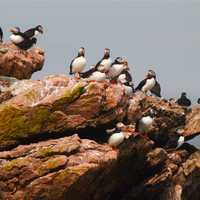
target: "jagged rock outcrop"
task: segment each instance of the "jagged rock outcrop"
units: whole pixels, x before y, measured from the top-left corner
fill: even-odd
[[[29,199],[47,199],[52,200],[77,199],[87,200],[92,199],[96,200],[109,199],[119,199],[119,197],[124,195],[123,191],[130,187],[131,185],[136,184],[140,181],[140,177],[145,166],[145,155],[152,147],[151,141],[139,136],[130,138],[122,145],[118,151],[114,150],[107,145],[100,145],[93,141],[85,139],[81,139],[75,135],[70,137],[66,137],[59,139],[22,146],[7,152],[0,152],[0,198],[9,200],[18,199],[22,200]]]
[[[18,48],[18,47],[11,43],[0,43],[0,75],[14,77],[18,79],[30,79],[33,73],[42,69],[44,62],[44,52],[42,49],[38,48],[32,48],[31,50],[27,51],[22,50]]]
[[[83,81],[77,82],[75,79],[64,76],[50,76],[44,80],[38,81],[25,80],[16,82],[6,89],[5,87],[3,91],[10,92],[13,96],[13,97],[0,105],[0,145],[1,149],[10,145],[15,145],[22,140],[42,134],[42,138],[47,134],[51,134],[53,135],[67,131],[73,131],[89,127],[95,127],[108,124],[112,124],[114,122],[122,120],[126,114],[125,111],[128,103],[128,99],[124,94],[124,89],[121,85],[115,84],[108,84],[108,82],[96,83],[88,83]]]
[[[191,111],[166,100],[144,95],[140,92],[135,93],[133,97],[126,96],[123,86],[119,84],[112,84],[106,81],[100,82],[91,82],[81,81],[61,75],[54,75],[38,81],[30,80],[21,81],[11,78],[2,77],[2,92],[0,98],[0,151],[0,199],[58,200],[73,199],[80,200],[103,200],[129,200],[150,199],[171,200],[189,199],[198,200],[200,196],[200,151],[194,147],[185,143],[180,149],[165,149],[165,144],[156,143],[156,138],[170,138],[172,134],[192,135],[199,132],[199,109],[194,107]],[[132,135],[117,148],[113,149],[105,142],[109,136],[105,132],[105,128],[114,126],[119,121],[132,124],[130,127]],[[156,115],[152,126],[146,135],[135,131],[134,126],[141,117],[153,109]],[[100,137],[105,138],[98,143]]]

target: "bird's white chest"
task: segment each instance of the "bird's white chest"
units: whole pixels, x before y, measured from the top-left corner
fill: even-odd
[[[77,73],[81,72],[84,68],[85,67],[87,62],[86,61],[85,57],[82,56],[77,58],[73,61],[72,66],[72,72]]]
[[[119,132],[121,133],[115,133],[111,135],[108,141],[108,144],[113,147],[115,147],[122,143],[124,141],[125,137],[123,133],[124,132]]]
[[[38,36],[39,35],[39,31],[35,30],[34,32],[34,36]]]
[[[18,35],[11,34],[13,35],[10,36],[10,40],[15,44],[18,44],[24,41],[24,38],[22,36]]]
[[[90,81],[94,80],[97,81],[102,81],[106,79],[106,74],[98,71],[96,71],[93,73],[92,74],[88,79]]]
[[[112,77],[118,76],[122,71],[123,69],[123,64],[116,64],[114,65],[110,68],[109,76],[110,75]]]
[[[145,116],[147,117],[142,117],[144,118],[140,119],[139,124],[139,131],[142,132],[147,132],[152,124],[153,122],[153,118],[149,116]]]
[[[107,71],[108,71],[111,65],[111,61],[112,62],[110,58],[108,59],[103,59],[100,64],[99,69],[100,71],[104,71],[102,70]]]
[[[146,92],[150,90],[154,87],[156,83],[155,78],[150,78],[152,79],[147,79],[145,84],[142,89],[143,92]]]
[[[131,96],[133,93],[133,91],[132,87],[124,85],[125,90],[125,94],[129,96]]]
[[[180,136],[178,140],[177,147],[177,148],[183,145],[185,140],[186,139],[182,136]]]
[[[122,74],[118,77],[118,81],[123,84],[127,82],[126,77],[126,75],[124,74]]]

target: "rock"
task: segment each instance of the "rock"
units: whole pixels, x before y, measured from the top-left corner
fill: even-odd
[[[187,116],[185,128],[185,133],[183,134],[187,135],[191,135],[196,133],[200,133],[200,106],[193,106],[191,111]]]
[[[49,134],[55,135],[57,133],[62,133],[66,131],[74,131],[89,127],[94,127],[111,124],[115,122],[123,119],[126,114],[125,111],[128,103],[128,99],[124,94],[124,89],[121,85],[113,84],[109,84],[105,82],[100,83],[96,82],[89,83],[82,81],[78,82],[72,78],[69,78],[62,76],[51,76],[39,81],[27,80],[14,82],[10,87],[4,89],[4,91],[10,92],[14,97],[0,105],[0,145],[1,149],[7,146],[14,145],[23,140],[39,135],[43,137]]]
[[[44,52],[42,49],[38,48],[32,48],[31,50],[27,51],[22,50],[13,44],[9,43],[2,43],[4,44],[0,44],[0,75],[14,77],[18,79],[30,79],[33,73],[42,69],[44,62]]]
[[[74,135],[69,137],[26,145],[22,145],[10,151],[0,152],[0,194],[2,199],[12,200],[13,199],[30,199],[49,199],[53,200],[76,199],[93,199],[97,200],[108,199],[113,199],[116,194],[123,195],[122,191],[131,184],[136,184],[140,179],[140,174],[145,166],[145,154],[150,150],[152,145],[146,139],[141,137],[131,138],[120,147],[119,151],[114,150],[106,144],[102,145],[90,140],[84,139],[81,140],[77,135]],[[137,165],[133,165],[136,161]]]

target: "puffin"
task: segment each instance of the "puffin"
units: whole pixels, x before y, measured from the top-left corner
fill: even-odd
[[[170,137],[169,137],[167,142],[165,146],[167,148],[174,148],[178,149],[179,148],[186,142],[193,139],[194,138],[199,135],[200,135],[200,133],[196,133],[192,135],[187,135],[185,136],[177,134],[174,134]]]
[[[136,123],[136,131],[139,132],[144,133],[148,133],[148,132],[150,129],[152,124],[153,124],[155,116],[156,116],[156,112],[154,110],[150,109],[149,113],[145,114],[145,116],[141,116],[143,117],[139,119]]]
[[[198,98],[197,103],[198,104],[200,104],[200,98]]]
[[[145,93],[147,93],[149,91],[159,97],[161,97],[161,88],[159,83],[157,82],[156,77],[156,73],[152,70],[148,70],[148,72],[146,78],[140,82],[138,86],[137,85],[136,90],[140,90],[144,92]]]
[[[129,96],[133,94],[134,90],[134,86],[132,82],[132,77],[130,73],[127,69],[124,69],[118,77],[117,80],[117,82],[121,83],[124,87],[125,89],[125,94]]]
[[[112,62],[110,58],[110,49],[106,48],[104,50],[104,55],[102,59],[96,64],[95,69],[101,72],[105,72],[109,71],[110,65],[111,67]]]
[[[69,73],[70,75],[74,74],[77,75],[77,78],[80,78],[81,73],[85,67],[87,63],[85,56],[85,51],[84,47],[81,47],[78,52],[78,56],[74,58],[71,62],[70,67],[70,73]]]
[[[15,28],[11,28],[10,31],[12,34],[10,37],[10,39],[12,42],[13,43],[16,45],[24,41],[25,37],[23,33],[23,31],[22,33],[19,27],[13,27]]]
[[[21,32],[19,27],[15,27],[9,30],[13,33],[10,37],[11,41],[17,46],[21,49],[23,50],[27,50],[31,48],[33,45],[37,43],[37,39],[34,37],[30,38],[25,36],[24,33]]]
[[[104,50],[104,55],[102,59],[94,66],[92,66],[92,68],[85,72],[81,73],[81,77],[83,78],[87,78],[88,81],[102,81],[106,79],[107,78],[107,74],[110,68],[111,64],[110,53],[110,49],[106,48]]]
[[[4,42],[3,41],[3,31],[1,27],[0,28],[0,43]]]
[[[36,27],[28,29],[28,30],[23,33],[24,35],[24,37],[28,38],[32,38],[38,36],[39,34],[43,34],[44,31],[42,25],[37,25]]]
[[[120,57],[117,57],[111,65],[110,69],[109,70],[108,75],[111,80],[112,82],[112,80],[116,80],[116,78],[120,75],[123,70],[129,69],[128,66],[128,65],[127,61]]]
[[[120,145],[125,139],[129,138],[132,134],[132,132],[133,130],[129,128],[129,126],[126,127],[122,122],[118,122],[115,128],[114,129],[110,129],[106,130],[107,132],[107,133],[111,134],[111,133],[113,134],[109,137],[108,142],[109,145],[115,148],[116,147]]]
[[[179,105],[182,106],[187,107],[191,106],[191,102],[187,97],[187,96],[186,92],[182,92],[181,97],[175,102]]]

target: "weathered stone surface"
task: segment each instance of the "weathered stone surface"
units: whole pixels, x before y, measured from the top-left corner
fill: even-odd
[[[200,106],[194,106],[191,111],[187,116],[187,118],[185,128],[185,135],[190,135],[196,133],[200,133]]]
[[[32,48],[31,50],[27,51],[21,50],[16,46],[14,44],[8,43],[0,43],[0,75],[6,76],[10,76],[14,77],[18,79],[29,79],[33,73],[42,69],[44,62],[44,52],[42,49],[38,48]]]
[[[124,90],[122,86],[117,84],[109,84],[106,82],[99,83],[95,82],[89,83],[81,81],[78,82],[72,78],[68,78],[65,76],[51,76],[43,80],[39,81],[24,80],[26,81],[17,81],[3,91],[11,92],[14,97],[0,105],[0,144],[1,148],[9,145],[13,145],[22,140],[38,134],[47,133],[53,134],[71,130],[72,131],[81,129],[87,127],[94,127],[113,123],[113,122],[122,120],[126,113],[125,111],[128,103],[128,99],[124,94]]]
[[[121,192],[132,184],[136,184],[140,179],[140,175],[145,166],[145,155],[152,147],[151,143],[143,137],[129,138],[123,145],[122,144],[117,152],[107,145],[100,145],[93,141],[85,139],[80,139],[76,134],[74,136],[27,145],[19,146],[11,151],[0,152],[0,192],[1,198],[9,200],[18,199],[22,200],[25,199],[49,199],[53,200],[70,199],[94,199],[98,200],[107,199],[111,199],[118,195],[124,195]]]

